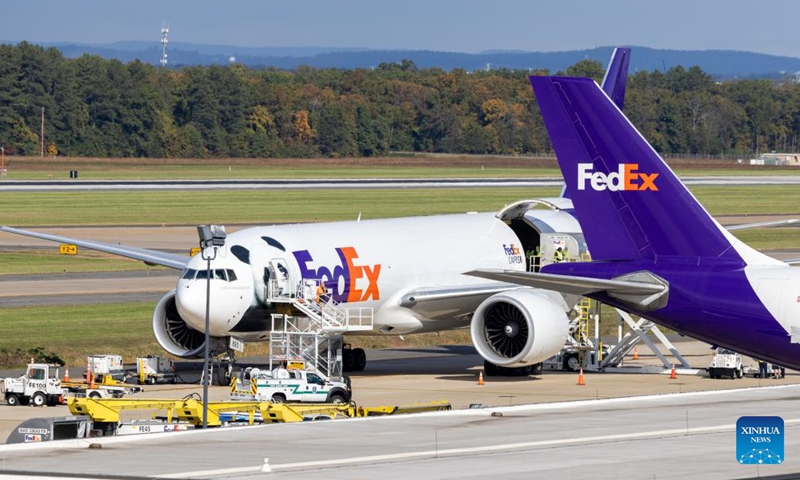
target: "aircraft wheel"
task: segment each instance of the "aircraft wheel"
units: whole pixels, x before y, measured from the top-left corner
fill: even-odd
[[[355,359],[354,350],[347,348],[349,349],[343,349],[342,354],[343,352],[343,371],[355,371]]]
[[[366,356],[364,349],[360,348],[355,348],[352,352],[354,358],[353,367],[354,371],[364,371],[367,361]]]

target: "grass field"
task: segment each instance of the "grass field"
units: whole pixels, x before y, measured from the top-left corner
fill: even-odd
[[[119,257],[82,248],[77,256],[60,255],[56,248],[49,250],[17,251],[12,252],[0,251],[0,275],[25,274],[42,274],[92,272],[103,272],[129,270],[142,270],[167,269],[164,267],[157,267],[148,266],[139,261]]]
[[[408,155],[403,156],[371,158],[253,159],[240,158],[228,159],[71,158],[10,157],[6,159],[10,180],[30,180],[69,179],[69,171],[77,171],[80,180],[217,179],[222,180],[243,179],[328,178],[445,178],[508,177],[519,178],[542,177],[562,177],[554,157],[473,156],[457,155]],[[754,167],[736,164],[736,159],[722,160],[667,160],[680,176],[721,175],[800,175],[800,169],[788,167]]]
[[[237,224],[264,224],[286,222],[330,221],[360,218],[364,219],[477,211],[495,211],[518,199],[557,196],[559,189],[552,188],[443,188],[439,189],[368,189],[307,191],[301,190],[171,191],[108,191],[4,192],[0,199],[0,223],[13,226],[96,225],[178,225],[210,223]],[[713,215],[800,214],[800,188],[790,185],[780,186],[741,186],[737,187],[697,186],[691,190]]]

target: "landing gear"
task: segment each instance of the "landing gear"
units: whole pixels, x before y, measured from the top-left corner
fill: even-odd
[[[215,362],[214,368],[216,370],[211,378],[217,385],[224,386],[230,385],[236,360],[234,351],[230,349],[220,358],[219,362]]]
[[[363,371],[367,362],[365,351],[361,348],[352,349],[349,344],[345,344],[342,350],[343,370],[347,372],[352,371]]]
[[[484,363],[484,372],[486,376],[519,376],[540,375],[542,372],[542,363],[538,363],[533,365],[520,367],[501,367],[485,360]]]

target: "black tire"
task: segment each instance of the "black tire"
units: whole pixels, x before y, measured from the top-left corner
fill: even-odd
[[[97,399],[101,398],[101,395],[97,392],[91,392],[88,396],[88,397],[93,399]]]
[[[543,373],[543,363],[541,362],[531,366],[531,369],[530,374],[535,375],[542,375]]]
[[[349,372],[354,371],[355,361],[355,357],[353,349],[343,349],[343,371]]]
[[[46,395],[42,392],[36,392],[32,397],[32,402],[33,406],[37,407],[41,407],[46,405],[47,401],[47,399]]]
[[[484,375],[488,377],[489,376],[495,376],[499,375],[499,367],[490,362],[485,360],[484,363]]]
[[[217,385],[222,386],[230,386],[230,376],[228,367],[228,363],[220,363],[215,376],[216,382],[217,380]]]
[[[575,372],[580,370],[581,366],[579,356],[573,354],[567,356],[564,361],[564,365],[566,370]]]
[[[19,398],[19,405],[26,406],[28,406],[30,402],[30,399],[26,397],[23,397]]]
[[[19,397],[15,394],[11,393],[13,394],[7,394],[6,399],[7,405],[10,406],[16,406],[20,405],[20,401]]]
[[[347,403],[345,398],[342,394],[338,393],[335,393],[330,395],[329,394],[328,403],[339,404],[343,404]]]
[[[151,385],[155,385],[156,383],[156,378],[153,376],[151,376],[146,378],[146,383],[150,384]]]
[[[271,403],[277,404],[281,404],[286,403],[286,399],[285,395],[278,393],[274,394],[273,394],[270,400]]]
[[[743,375],[743,371],[740,367],[740,369],[737,369],[736,374],[736,378],[740,379],[743,378],[744,374]]]
[[[354,371],[364,371],[367,361],[366,356],[364,349],[360,348],[355,348],[357,349],[353,349],[354,365]]]

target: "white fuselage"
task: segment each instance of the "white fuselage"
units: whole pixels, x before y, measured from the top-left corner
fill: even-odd
[[[401,297],[419,288],[456,288],[467,285],[486,284],[486,280],[464,275],[468,271],[480,268],[526,270],[525,253],[518,237],[509,225],[491,213],[476,213],[343,222],[269,226],[248,228],[230,234],[210,264],[212,271],[209,322],[211,336],[235,335],[246,340],[262,339],[269,322],[269,310],[265,308],[267,280],[276,278],[295,284],[302,279],[322,280],[336,301],[359,307],[371,307],[374,311],[374,332],[398,334],[460,327],[468,325],[468,319],[458,316],[468,310],[461,309],[430,315],[400,306]],[[181,316],[193,329],[205,331],[206,291],[205,270],[208,264],[199,254],[190,260],[176,288],[176,304]],[[579,231],[574,217],[564,212],[540,211],[551,222],[556,218],[573,231]],[[255,308],[261,308],[258,318],[252,319]],[[438,325],[429,325],[434,319]]]

